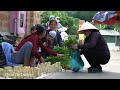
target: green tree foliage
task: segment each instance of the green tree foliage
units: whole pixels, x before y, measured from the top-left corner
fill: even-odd
[[[75,18],[79,18],[79,19],[91,22],[93,17],[98,11],[69,11],[67,12],[69,16],[71,16]]]
[[[50,15],[59,16],[61,19],[61,21],[63,17],[67,17],[68,16],[66,12],[64,11],[44,11],[42,15],[41,16],[41,23],[46,23],[49,19]]]
[[[77,18],[71,17],[67,15],[69,14],[65,11],[44,11],[42,15],[41,16],[41,23],[46,23],[49,19],[50,14],[51,15],[58,16],[61,18],[61,22],[60,22],[65,28],[68,24],[69,29],[67,31],[68,34],[73,35],[71,34],[76,34],[79,27],[78,23],[79,25],[79,19]]]

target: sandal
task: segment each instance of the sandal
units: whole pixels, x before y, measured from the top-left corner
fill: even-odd
[[[98,73],[102,72],[102,69],[96,68],[88,68],[88,73]]]

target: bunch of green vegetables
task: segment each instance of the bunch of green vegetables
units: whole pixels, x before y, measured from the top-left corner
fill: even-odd
[[[60,54],[64,54],[64,60],[56,56],[49,56],[44,60],[47,62],[51,62],[51,64],[54,64],[56,62],[60,62],[61,63],[61,67],[64,69],[70,69],[71,68],[71,64],[69,63],[71,63],[70,56],[70,48],[72,44],[78,44],[78,43],[77,39],[72,37],[68,37],[68,40],[65,40],[63,43],[64,47],[54,47],[53,50],[58,53]]]
[[[53,50],[58,53],[60,54],[64,54],[65,52],[68,53],[68,50],[66,48],[60,47],[54,47]]]
[[[66,39],[63,44],[64,44],[64,46],[68,48],[69,49],[70,49],[72,44],[78,44],[78,43],[77,39],[69,36],[67,41]]]
[[[61,67],[64,69],[69,69],[70,67],[70,57],[68,48],[58,47],[53,48],[54,51],[60,54],[64,54],[64,59],[62,59],[56,56],[49,56],[44,60],[47,62],[51,62],[51,64],[53,64],[57,62],[60,62],[61,63]]]

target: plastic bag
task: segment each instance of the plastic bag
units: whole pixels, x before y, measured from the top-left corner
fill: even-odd
[[[71,63],[71,67],[72,71],[77,72],[81,70],[82,70],[83,66],[84,68],[84,63],[80,55],[80,51],[78,50],[76,50],[70,49]]]

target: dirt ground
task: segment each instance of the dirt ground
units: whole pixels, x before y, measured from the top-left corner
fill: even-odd
[[[120,62],[120,50],[111,50],[110,52],[111,56],[110,60],[118,61],[119,60]]]
[[[69,70],[65,72],[61,72],[55,73],[49,76],[45,77],[47,79],[120,79],[120,51],[112,50],[110,50],[111,56],[110,60],[107,64],[103,65],[102,64],[103,72],[104,73],[88,73],[87,71],[87,67],[88,69],[89,65],[87,61],[87,59],[86,61],[83,55],[82,57],[84,61],[85,65],[82,71],[77,73],[73,73],[71,72],[73,71]]]

